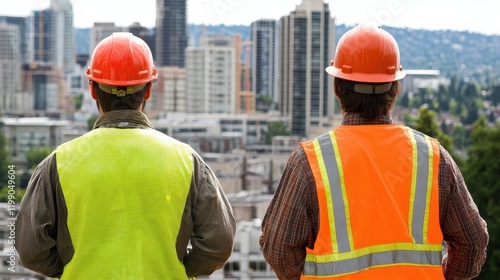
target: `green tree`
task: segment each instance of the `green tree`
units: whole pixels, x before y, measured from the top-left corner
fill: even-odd
[[[434,108],[434,103],[436,100],[435,96],[434,98],[434,93],[432,89],[430,88],[421,88],[423,89],[419,89],[417,94],[422,97],[422,105],[425,104],[432,109],[434,110],[437,108]]]
[[[0,123],[0,202],[8,202],[9,190],[10,190],[8,180],[9,182],[9,170],[16,171],[16,169],[12,162],[8,152],[6,148],[6,140],[4,135],[1,129],[4,124]],[[10,174],[16,176],[14,180],[13,189],[16,193],[14,194],[16,202],[20,202],[24,194],[24,190],[17,187],[19,181],[15,172]]]
[[[495,106],[500,103],[500,85],[496,85],[492,87],[491,93],[488,99],[491,100],[493,105]]]
[[[460,117],[461,120],[464,120],[468,118],[468,113],[467,106],[463,103],[461,103],[458,107],[459,111],[458,109],[458,115],[456,116]]]
[[[0,202],[1,202],[5,203],[9,201],[9,191],[12,191],[10,187],[6,185],[1,188],[0,189]],[[20,203],[25,193],[25,189],[16,187],[16,188],[12,189],[16,192],[12,195],[15,197],[14,201],[18,203]]]
[[[398,99],[396,101],[396,105],[398,105],[405,108],[409,107],[410,103],[409,94],[407,93],[402,93]]]
[[[443,133],[439,125],[436,121],[436,112],[429,109],[423,106],[420,109],[420,113],[419,117],[415,120],[414,125],[414,129],[415,129],[431,137],[438,139],[443,147],[448,149],[452,144],[451,138],[444,134]]]
[[[38,148],[34,148],[27,152],[26,156],[28,169],[33,169],[46,157],[54,150],[47,147],[40,147]]]
[[[464,101],[463,105],[466,113],[462,115],[462,122],[465,124],[472,124],[478,119],[479,115],[479,111],[481,108],[482,101],[481,101],[479,92],[480,92],[479,88],[476,84],[472,83],[468,83],[463,90],[463,95]]]
[[[422,106],[423,104],[423,97],[417,94],[413,96],[409,103],[409,108],[418,108]]]
[[[287,126],[284,122],[280,121],[269,121],[271,122],[267,122],[268,130],[266,140],[267,145],[272,143],[272,139],[274,136],[285,135],[291,135],[291,133]]]
[[[423,106],[420,109],[420,116],[415,120],[413,128],[429,136],[437,139],[440,143],[450,154],[459,166],[463,166],[463,159],[455,152],[452,138],[447,135],[443,133],[439,125],[436,120],[436,112],[433,111]]]
[[[416,118],[414,117],[410,114],[406,112],[404,113],[403,114],[403,124],[410,127],[413,127],[415,122]]]
[[[452,114],[456,116],[459,115],[459,108],[458,104],[454,98],[451,98],[448,105],[449,111]]]
[[[258,111],[268,112],[273,106],[274,102],[272,98],[266,95],[258,95],[256,98],[256,106]]]
[[[458,149],[462,150],[466,148],[466,132],[465,128],[461,125],[454,125],[452,129],[451,133],[453,140],[454,147],[455,147]]]
[[[448,111],[449,109],[450,99],[447,88],[443,85],[439,85],[438,90],[436,94],[438,105],[439,103],[439,108],[436,109],[439,111]]]
[[[488,225],[488,230],[490,238],[487,253],[487,259],[480,275],[477,279],[490,280],[496,280],[500,274],[500,177],[499,173],[500,169],[500,123],[497,123],[495,127],[488,127],[485,117],[481,117],[474,123],[471,138],[471,144],[468,150],[468,157],[464,171],[464,178],[482,216],[486,221]]]

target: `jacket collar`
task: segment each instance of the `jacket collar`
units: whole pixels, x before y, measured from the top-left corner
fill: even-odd
[[[135,110],[114,110],[101,114],[97,119],[94,125],[94,129],[101,127],[110,128],[154,128],[145,114],[139,111]]]

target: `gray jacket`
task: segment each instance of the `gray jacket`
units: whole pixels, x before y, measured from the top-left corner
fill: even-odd
[[[16,241],[15,246],[19,254],[23,266],[29,269],[51,277],[61,277],[64,267],[73,257],[74,251],[67,225],[67,210],[57,171],[57,153],[52,153],[37,166],[32,176],[25,194],[21,203],[16,223]],[[235,220],[232,209],[217,178],[210,168],[193,149],[193,176],[189,193],[185,207],[180,229],[177,237],[176,248],[178,259],[184,264],[188,276],[208,275],[224,266],[232,252],[235,233]],[[128,129],[143,129],[154,128],[142,112],[127,110],[106,112],[99,117],[93,128],[108,127]]]

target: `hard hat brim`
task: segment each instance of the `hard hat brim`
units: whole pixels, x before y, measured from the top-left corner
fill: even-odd
[[[346,73],[334,66],[329,66],[324,70],[331,76],[343,79],[357,82],[370,83],[383,83],[395,81],[403,79],[407,74],[403,71],[399,70],[394,74],[368,73]]]

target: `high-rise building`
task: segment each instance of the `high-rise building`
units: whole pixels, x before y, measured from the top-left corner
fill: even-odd
[[[332,84],[325,70],[334,54],[334,38],[335,34],[334,21],[330,14],[329,5],[320,0],[303,0],[301,4],[296,6],[296,10],[280,19],[280,54],[279,77],[279,106],[281,114],[288,117],[292,134],[304,137],[309,137],[313,127],[320,127],[327,126],[334,112],[333,106],[334,96],[332,89]]]
[[[233,38],[221,35],[213,35],[202,38],[202,45],[199,47],[191,47],[186,50],[186,105],[186,111],[189,113],[203,113],[207,114],[222,113],[235,114],[236,103],[235,103],[237,88],[237,73],[236,68],[237,64],[236,45],[237,38]]]
[[[53,15],[53,11],[48,9],[40,11],[35,11],[33,15],[33,30],[34,60],[39,63],[55,63],[55,43],[53,39],[53,28],[54,24]]]
[[[0,113],[5,114],[16,112],[18,108],[16,100],[16,93],[20,92],[21,86],[21,68],[20,37],[20,30],[18,25],[10,24],[4,22],[0,22],[0,48]]]
[[[251,23],[251,39],[253,43],[252,54],[252,76],[252,88],[257,96],[265,96],[271,99],[276,103],[278,102],[277,87],[277,73],[278,51],[277,21],[262,19]]]
[[[50,8],[53,12],[55,26],[54,27],[55,53],[55,65],[61,67],[65,75],[74,71],[74,67],[76,63],[76,49],[74,36],[73,15],[73,9],[70,0],[51,0],[51,4]]]
[[[63,116],[74,109],[69,94],[65,78],[74,73],[76,64],[75,45],[73,25],[73,15],[72,6],[69,0],[51,0],[50,8],[40,11],[35,11],[33,15],[33,35],[34,60],[23,66],[23,87],[26,92],[32,93],[33,99],[33,110],[39,114],[49,114],[52,116]]]
[[[187,25],[187,0],[156,0],[156,52],[154,56],[156,66],[176,66],[181,68],[185,68],[185,51],[188,42]]]
[[[76,62],[74,33],[73,26],[73,14],[72,5],[69,0],[52,0],[49,9],[34,12],[34,18],[33,22],[34,28],[34,60],[38,62],[45,62],[61,69],[63,74],[71,73],[74,69]]]

